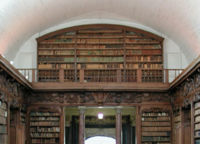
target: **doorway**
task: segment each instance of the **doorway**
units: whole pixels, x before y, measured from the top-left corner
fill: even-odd
[[[121,144],[135,144],[136,135],[135,134],[135,120],[136,118],[135,107],[66,107],[65,110],[65,144],[79,144],[80,134],[80,128],[84,132],[80,135],[83,135],[83,139],[85,142],[85,144],[90,144],[91,142],[94,144],[99,144],[97,143],[101,141],[105,141],[108,144],[107,140],[110,142],[109,144],[116,143],[116,135],[117,131],[116,128],[119,123],[119,121],[117,125],[117,109],[119,110],[120,108],[120,118],[121,116],[120,125],[121,129],[120,130],[120,138]],[[84,110],[84,118],[83,116],[80,120],[81,115]],[[81,126],[80,123],[84,123],[84,127]],[[103,144],[102,142],[100,143]]]

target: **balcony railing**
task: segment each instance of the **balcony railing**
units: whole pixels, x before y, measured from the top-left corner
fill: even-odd
[[[152,82],[169,83],[173,81],[183,70],[181,69],[125,69],[127,70],[121,69],[85,69],[76,70],[72,69],[18,69],[20,73],[22,73],[26,79],[30,81],[31,82],[145,82]]]

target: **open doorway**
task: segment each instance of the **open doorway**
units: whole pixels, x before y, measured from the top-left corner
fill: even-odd
[[[79,144],[79,136],[83,136],[81,135],[83,134],[80,135],[80,123],[81,123],[79,118],[81,109],[84,109],[84,128],[83,132],[85,144],[103,144],[104,141],[107,144],[115,144],[116,142],[116,116],[118,107],[66,107],[65,110],[65,144]],[[124,144],[135,144],[135,116],[136,118],[135,111],[135,107],[120,107],[121,115],[121,143]],[[106,142],[107,140],[111,143]]]

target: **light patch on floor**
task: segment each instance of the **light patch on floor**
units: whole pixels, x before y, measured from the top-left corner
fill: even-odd
[[[87,138],[89,139],[85,140],[85,144],[116,144],[116,140],[114,138],[101,136],[94,136],[96,137]]]

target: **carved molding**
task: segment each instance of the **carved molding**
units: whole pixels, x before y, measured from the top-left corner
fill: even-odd
[[[78,105],[91,104],[99,105],[110,104],[116,104],[114,105],[123,104],[139,103],[146,102],[169,102],[170,104],[170,98],[167,93],[155,93],[149,92],[151,93],[135,92],[58,92],[50,93],[52,92],[46,93],[41,93],[43,92],[39,93],[34,93],[28,97],[27,102],[29,104],[48,104],[46,103],[52,104],[50,103],[57,104],[69,104],[73,105],[74,104]]]
[[[0,99],[7,102],[8,103],[13,107],[21,107],[23,105],[25,90],[24,88],[4,71],[1,68],[0,75]]]
[[[200,99],[200,70],[198,69],[182,83],[178,86],[171,92],[172,96],[172,100],[175,105],[176,103],[180,106],[186,106],[190,104],[191,102],[195,101],[199,101]]]

